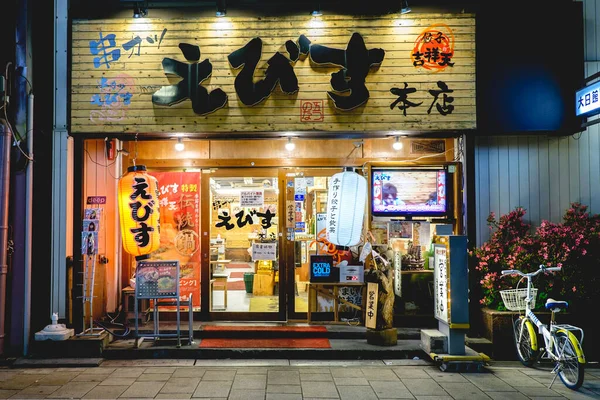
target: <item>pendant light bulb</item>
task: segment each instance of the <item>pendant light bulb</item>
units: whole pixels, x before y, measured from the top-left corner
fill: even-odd
[[[396,136],[393,145],[393,149],[397,151],[402,149],[403,148],[403,144],[400,141],[398,136]]]
[[[289,136],[287,143],[285,145],[286,150],[290,152],[294,150],[295,148],[295,143],[292,142],[292,138],[290,137]]]
[[[180,136],[177,140],[177,143],[175,145],[175,150],[179,152],[184,150],[185,146],[183,142],[181,137]]]

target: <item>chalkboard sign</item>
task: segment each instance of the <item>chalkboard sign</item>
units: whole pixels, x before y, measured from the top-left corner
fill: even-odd
[[[140,261],[137,266],[136,271],[136,298],[146,298],[150,299],[165,298],[179,298],[179,261]]]
[[[338,268],[333,266],[333,256],[329,255],[310,255],[310,282],[339,282],[340,273]]]

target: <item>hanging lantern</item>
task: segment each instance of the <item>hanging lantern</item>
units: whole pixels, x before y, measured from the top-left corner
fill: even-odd
[[[160,215],[158,188],[158,182],[156,178],[148,174],[144,165],[129,166],[127,174],[119,180],[118,189],[118,202],[122,239],[125,251],[135,256],[138,261],[148,258],[150,253],[158,249],[160,242],[160,227],[159,223]]]
[[[336,245],[343,246],[353,246],[359,243],[363,226],[367,193],[367,186],[366,179],[362,176],[354,172],[346,171],[332,176],[328,192],[327,211],[327,225],[326,236],[328,241]]]

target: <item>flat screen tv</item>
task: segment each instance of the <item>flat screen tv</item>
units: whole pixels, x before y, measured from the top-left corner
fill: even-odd
[[[449,209],[450,180],[446,168],[442,167],[435,169],[393,168],[372,168],[372,194],[371,210],[373,216],[384,217],[446,217],[450,214]]]

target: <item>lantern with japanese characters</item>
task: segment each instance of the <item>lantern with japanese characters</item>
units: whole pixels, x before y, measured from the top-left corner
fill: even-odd
[[[119,180],[118,191],[118,206],[119,210],[122,240],[125,251],[135,256],[137,261],[149,258],[149,254],[158,249],[160,242],[160,227],[159,222],[160,214],[157,179],[146,172],[146,167],[142,165],[129,166],[127,174]]]
[[[328,193],[326,227],[326,237],[329,242],[339,246],[353,246],[359,243],[363,226],[367,194],[367,183],[364,177],[352,171],[344,171],[344,172],[336,174],[331,177]]]

